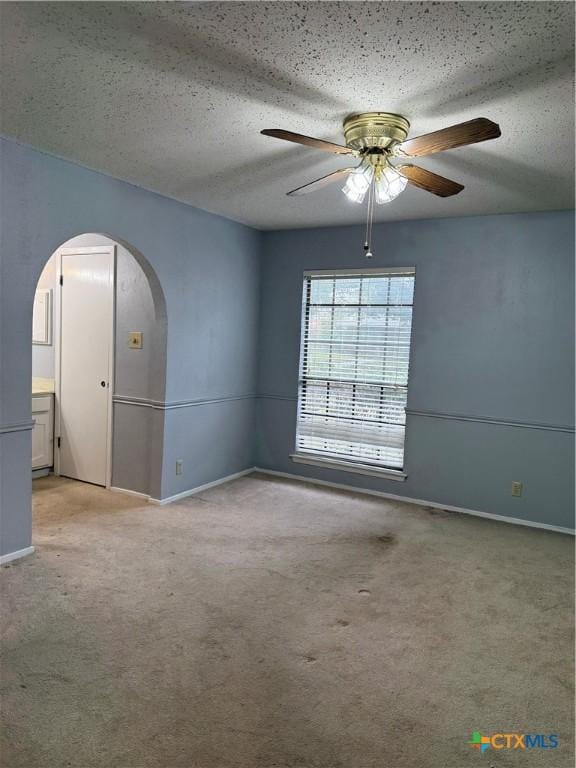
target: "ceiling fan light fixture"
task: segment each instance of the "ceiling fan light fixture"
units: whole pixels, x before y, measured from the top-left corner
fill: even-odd
[[[418,166],[410,164],[402,164],[396,168],[390,163],[390,159],[426,156],[448,150],[497,138],[501,135],[500,126],[485,117],[477,118],[426,134],[409,139],[408,134],[410,123],[404,116],[387,112],[371,112],[352,115],[345,119],[343,126],[345,139],[344,145],[280,129],[263,129],[262,134],[332,153],[360,157],[361,163],[355,168],[342,168],[288,192],[289,196],[303,195],[332,183],[346,176],[347,180],[342,190],[350,202],[361,204],[368,194],[366,234],[364,248],[367,258],[373,257],[371,245],[374,205],[389,203],[402,193],[408,183],[442,198],[452,197],[462,191],[464,186]]]
[[[351,202],[362,203],[367,192],[372,182],[374,173],[374,169],[370,163],[363,159],[363,162],[358,166],[348,175],[347,180],[342,190],[346,196]]]
[[[389,165],[384,168],[381,171],[375,185],[375,202],[378,204],[384,204],[390,202],[403,192],[409,180],[400,174],[396,169]]]

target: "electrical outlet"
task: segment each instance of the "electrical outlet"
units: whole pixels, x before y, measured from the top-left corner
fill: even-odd
[[[177,460],[176,463],[176,475],[181,475],[183,471],[183,461],[181,460]]]
[[[511,495],[514,497],[520,497],[522,496],[523,486],[521,482],[517,481],[513,481],[511,485]]]

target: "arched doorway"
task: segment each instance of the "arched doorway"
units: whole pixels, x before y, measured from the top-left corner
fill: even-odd
[[[157,405],[164,402],[165,386],[167,317],[164,296],[155,273],[142,255],[127,243],[99,233],[84,233],[62,243],[48,259],[38,279],[34,303],[32,357],[32,442],[33,476],[54,474],[147,497],[160,494],[162,453],[156,449],[162,443],[163,421]],[[33,482],[33,491],[45,486]]]

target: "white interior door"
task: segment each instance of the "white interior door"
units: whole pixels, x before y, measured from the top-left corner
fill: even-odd
[[[60,295],[59,384],[58,390],[59,432],[59,474],[83,481],[105,486],[110,484],[111,406],[114,316],[114,247],[63,249],[60,254],[61,291]]]

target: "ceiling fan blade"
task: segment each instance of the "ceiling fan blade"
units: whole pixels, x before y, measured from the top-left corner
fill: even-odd
[[[263,129],[260,134],[304,145],[315,149],[319,149],[337,154],[350,154],[354,151],[349,147],[322,140],[292,132],[279,129]]]
[[[463,185],[419,167],[411,165],[404,165],[400,166],[396,166],[396,170],[400,172],[413,185],[441,197],[448,197],[457,194],[464,189]]]
[[[343,168],[345,169],[340,169],[327,175],[288,192],[287,195],[292,196],[304,195],[326,186],[341,179],[355,169],[352,168]]]
[[[442,151],[497,138],[501,135],[500,127],[495,123],[485,118],[479,118],[459,124],[411,139],[406,140],[395,148],[395,154],[412,157],[429,155]]]

